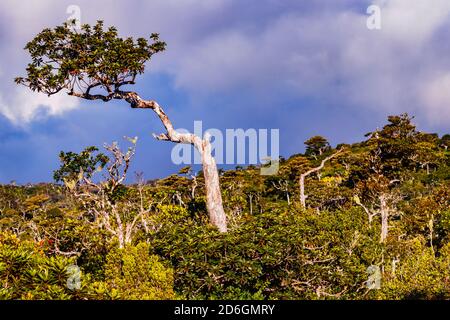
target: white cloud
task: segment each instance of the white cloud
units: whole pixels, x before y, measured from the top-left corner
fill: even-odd
[[[46,116],[57,116],[77,107],[78,103],[77,99],[63,94],[59,94],[49,97],[44,94],[35,93],[25,88],[17,88],[14,93],[9,99],[5,99],[0,94],[0,112],[15,125],[25,125],[34,120]]]
[[[18,76],[24,74],[27,61],[27,57],[23,48],[28,41],[43,28],[58,21],[61,22],[59,16],[64,17],[64,6],[60,7],[50,0],[36,1],[38,0],[32,0],[25,2],[6,0],[0,2],[0,12],[2,12],[2,22],[7,28],[4,32],[1,47],[0,58],[3,62],[3,71],[0,75],[0,79],[2,84],[0,88],[0,113],[17,126],[24,126],[34,120],[42,117],[59,115],[68,110],[75,108],[77,104],[76,99],[59,94],[50,98],[43,94],[35,93],[24,87],[18,87],[14,84],[13,79]]]
[[[392,38],[392,40],[412,44],[422,43],[428,39],[435,31],[446,23],[450,12],[450,1],[446,0],[381,0],[374,2],[380,5],[381,9],[382,23],[382,28],[386,36]]]
[[[335,12],[317,12],[312,15],[305,15],[300,12],[277,16],[256,31],[248,28],[230,28],[216,32],[198,42],[187,44],[178,52],[170,53],[159,69],[173,73],[178,86],[186,89],[194,95],[232,89],[237,90],[252,88],[259,95],[280,94],[280,90],[288,90],[299,97],[310,96],[319,98],[323,101],[351,107],[368,109],[372,112],[392,113],[407,112],[425,117],[437,123],[444,124],[450,121],[447,104],[441,102],[450,90],[448,83],[432,76],[437,71],[449,71],[450,59],[443,55],[436,59],[433,53],[441,40],[433,38],[449,24],[450,0],[438,0],[431,2],[424,0],[390,0],[377,2],[382,8],[382,29],[371,31],[366,28],[367,15],[364,10],[357,12],[348,9]],[[429,82],[431,87],[424,96],[422,87]]]
[[[450,119],[450,72],[445,74],[437,76],[430,82],[425,84],[421,91],[421,100],[423,105],[427,106],[426,114],[431,122],[435,123],[442,119],[448,123]]]

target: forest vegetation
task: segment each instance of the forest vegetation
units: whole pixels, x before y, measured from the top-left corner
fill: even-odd
[[[194,173],[190,167],[183,168],[177,173],[163,179],[145,181],[141,172],[129,178],[135,182],[126,184],[125,178],[134,155],[137,139],[128,139],[129,148],[122,152],[117,143],[106,145],[103,153],[95,147],[89,147],[79,153],[60,152],[61,167],[54,172],[55,182],[21,186],[10,184],[0,186],[0,298],[7,299],[444,299],[450,298],[450,137],[418,132],[409,115],[390,116],[383,129],[369,133],[363,142],[332,147],[325,138],[318,136],[306,140],[306,151],[280,160],[280,171],[274,176],[260,176],[260,166],[237,167],[233,170],[220,170],[220,180],[225,211],[227,215],[228,232],[221,232],[208,220],[203,172]],[[73,265],[80,269],[78,286],[68,286]],[[368,285],[372,276],[380,276],[380,287]],[[306,172],[319,167],[327,157],[322,169],[305,176]],[[300,187],[303,175],[304,193],[302,201]]]

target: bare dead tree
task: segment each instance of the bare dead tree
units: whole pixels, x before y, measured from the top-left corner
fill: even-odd
[[[134,234],[139,230],[141,225],[147,233],[151,229],[147,220],[149,213],[151,212],[152,204],[144,205],[143,184],[138,182],[138,189],[139,198],[137,203],[131,200],[119,201],[115,201],[111,195],[122,185],[126,178],[130,165],[131,160],[135,153],[136,138],[134,139],[127,139],[134,144],[125,153],[121,150],[116,142],[111,145],[105,145],[105,148],[111,153],[111,157],[106,169],[107,174],[105,181],[99,182],[94,182],[92,178],[85,175],[80,175],[81,185],[77,188],[71,187],[72,194],[78,199],[87,210],[93,213],[95,217],[94,221],[100,228],[104,228],[113,238],[117,239],[120,249],[130,243]],[[76,184],[72,182],[72,186]]]

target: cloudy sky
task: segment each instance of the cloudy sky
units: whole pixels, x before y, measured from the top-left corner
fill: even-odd
[[[14,85],[13,78],[22,75],[28,59],[23,46],[43,28],[59,25],[68,18],[67,7],[77,5],[81,10],[81,23],[90,23],[103,19],[106,25],[116,25],[121,35],[146,36],[157,31],[168,44],[167,51],[154,57],[135,88],[143,97],[157,100],[166,110],[177,128],[193,129],[193,120],[203,120],[203,128],[253,128],[280,129],[280,152],[285,156],[303,151],[303,140],[313,135],[322,134],[334,144],[362,140],[365,133],[383,125],[387,115],[407,112],[415,116],[415,120],[421,130],[443,134],[450,131],[450,1],[446,0],[313,0],[168,0],[90,1],[30,0],[24,1],[0,0],[0,183],[51,181],[52,171],[58,167],[58,151],[79,151],[86,146],[119,140],[124,136],[139,136],[138,151],[133,169],[143,171],[148,179],[175,173],[180,168],[170,162],[172,144],[153,140],[150,134],[162,132],[163,128],[154,114],[146,110],[131,110],[124,102],[116,101],[110,103],[81,101],[62,93],[49,98]],[[366,25],[369,5],[377,5],[381,10],[381,30],[369,30]]]

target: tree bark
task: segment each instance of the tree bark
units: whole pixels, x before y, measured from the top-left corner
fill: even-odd
[[[220,232],[227,232],[227,224],[226,215],[223,208],[222,197],[220,189],[219,176],[215,160],[211,153],[211,145],[209,139],[205,139],[202,144],[203,148],[201,153],[202,159],[203,172],[205,181],[206,193],[206,201],[208,213],[210,218],[210,222],[218,228]]]
[[[388,229],[389,213],[390,209],[387,204],[386,199],[384,195],[380,195],[380,208],[381,222],[381,226],[380,243],[384,243],[385,242],[388,235]]]
[[[301,174],[300,177],[299,181],[300,185],[300,202],[303,209],[307,208],[306,207],[306,203],[305,188],[304,183],[306,175],[307,174]]]
[[[128,92],[118,91],[114,93],[114,99],[124,99],[130,104],[132,108],[137,108],[152,109],[157,115],[167,131],[159,135],[154,135],[155,139],[180,143],[192,144],[199,152],[201,157],[206,190],[206,200],[207,208],[211,223],[218,228],[219,232],[227,232],[227,221],[223,206],[218,172],[216,163],[211,151],[211,146],[208,135],[203,139],[191,133],[180,133],[176,131],[168,117],[156,101],[150,100],[143,100],[134,92]]]
[[[195,191],[197,187],[198,183],[197,182],[197,177],[195,175],[191,175],[192,180],[191,193],[191,197],[193,201],[195,198]]]

